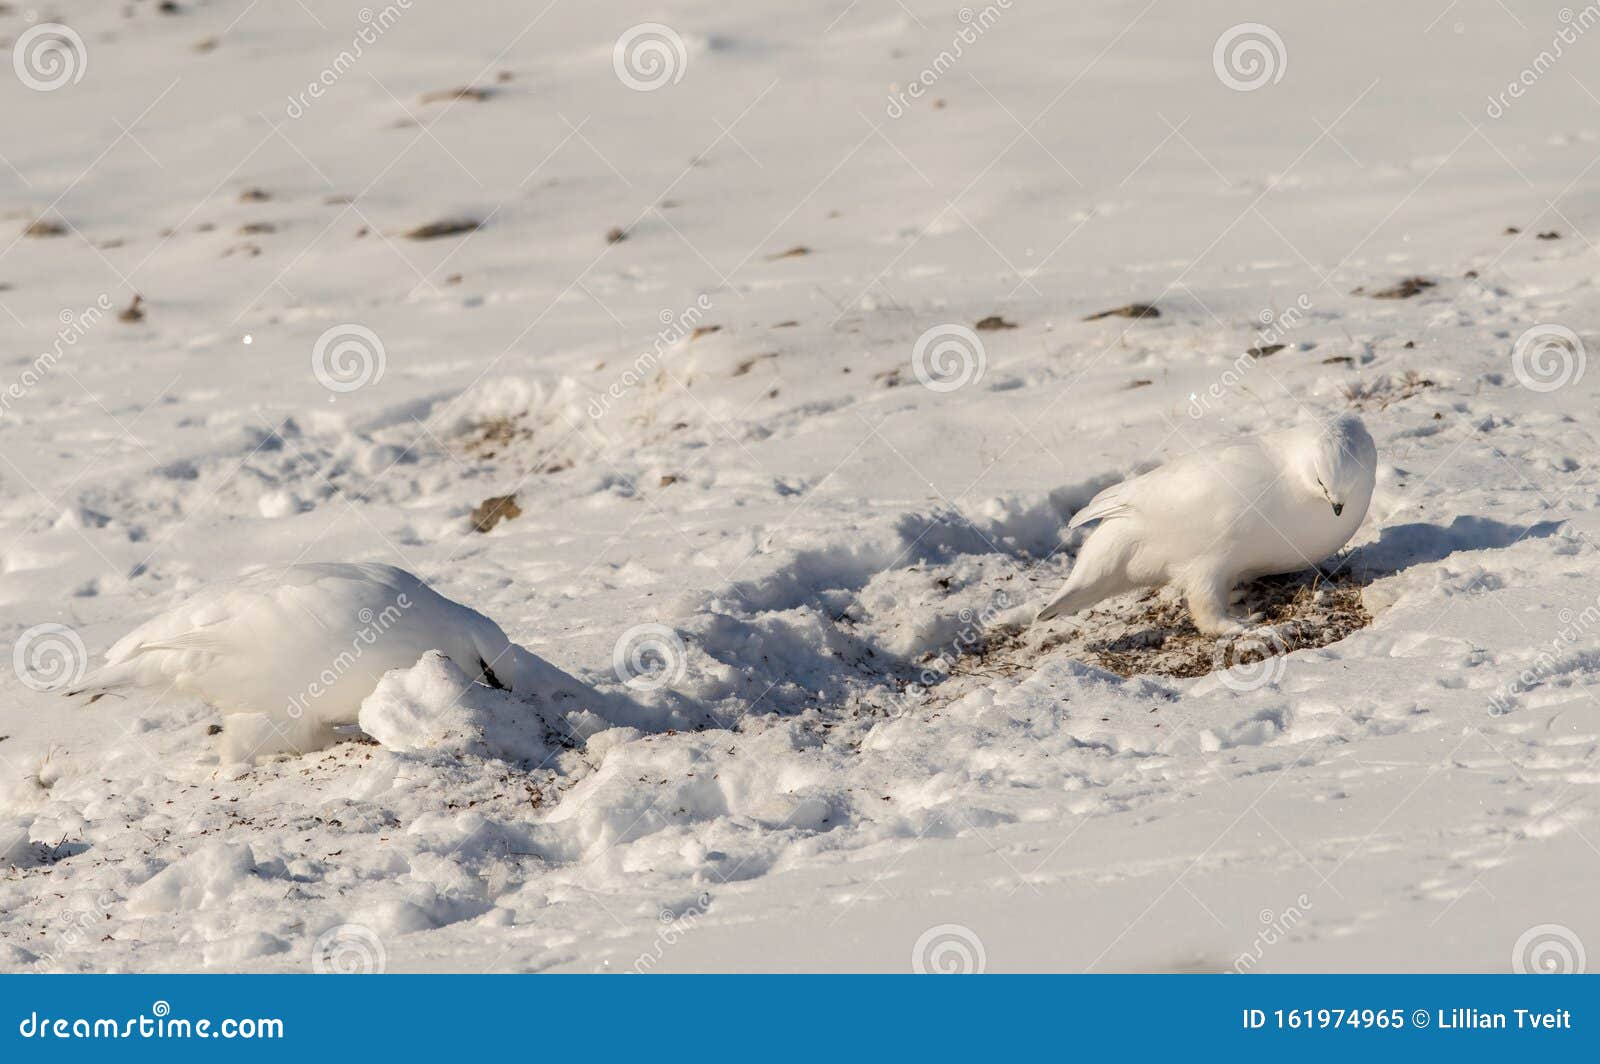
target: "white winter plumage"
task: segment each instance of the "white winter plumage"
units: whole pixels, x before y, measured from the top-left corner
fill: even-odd
[[[126,687],[169,689],[200,697],[230,716],[224,735],[228,752],[236,758],[318,748],[332,740],[331,726],[355,722],[361,704],[388,670],[413,666],[429,649],[443,652],[471,678],[524,695],[579,694],[581,683],[509,641],[494,620],[442,596],[413,574],[389,565],[318,563],[263,570],[238,580],[208,586],[174,608],[142,624],[111,647],[104,664],[74,693],[103,693]]]
[[[1365,518],[1375,483],[1376,445],[1358,417],[1346,414],[1325,425],[1315,424],[1207,448],[1102,491],[1070,519],[1069,529],[1097,519],[1101,522],[1081,547],[1066,585],[1037,615],[1038,622],[1081,611],[1108,597],[1139,588],[1173,584],[1182,590],[1198,629],[1212,635],[1241,631],[1245,620],[1228,615],[1229,594],[1240,581],[1313,567],[1345,545]]]

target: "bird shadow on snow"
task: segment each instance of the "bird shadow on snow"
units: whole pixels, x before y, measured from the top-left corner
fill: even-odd
[[[1457,517],[1447,526],[1418,522],[1384,528],[1377,540],[1354,550],[1345,559],[1344,565],[1363,586],[1416,566],[1437,563],[1459,552],[1509,548],[1526,539],[1548,538],[1558,532],[1564,521],[1547,521],[1525,526],[1501,522],[1490,518],[1463,515]]]

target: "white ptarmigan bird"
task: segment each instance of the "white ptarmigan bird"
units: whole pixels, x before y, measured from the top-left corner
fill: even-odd
[[[1261,576],[1309,569],[1341,548],[1358,529],[1368,509],[1375,484],[1376,447],[1369,433],[1356,415],[1342,415],[1326,425],[1311,423],[1294,429],[1211,446],[1103,490],[1071,518],[1069,528],[1100,521],[1080,550],[1066,585],[1037,613],[1036,622],[1081,611],[1108,597],[1136,589],[1173,584],[1182,591],[1198,630],[1213,636],[1241,632],[1246,622],[1229,615],[1230,592],[1238,583]]]
[[[579,681],[508,640],[499,625],[481,613],[442,596],[416,576],[393,566],[378,564],[311,563],[258,571],[235,581],[209,585],[175,607],[143,623],[109,648],[105,663],[68,694],[103,694],[130,687],[172,690],[202,698],[229,716],[223,743],[231,759],[321,748],[333,740],[333,725],[355,723],[360,706],[388,670],[411,667],[430,649],[444,653],[470,678],[524,696],[587,692]]]

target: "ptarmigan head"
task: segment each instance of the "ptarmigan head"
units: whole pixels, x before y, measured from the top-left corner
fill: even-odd
[[[1376,446],[1359,417],[1346,413],[1326,425],[1305,427],[1297,454],[1292,457],[1295,469],[1308,489],[1325,497],[1335,518],[1341,517],[1348,506],[1357,523],[1364,517],[1374,487],[1376,466]]]

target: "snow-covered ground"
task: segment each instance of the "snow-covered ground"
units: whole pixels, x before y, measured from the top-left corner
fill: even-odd
[[[1490,0],[1254,6],[1229,0],[688,2],[401,3],[0,4],[0,36],[16,62],[0,76],[0,630],[14,651],[0,675],[0,965],[7,970],[912,970],[1485,970],[1572,966],[1597,947],[1600,631],[1600,372],[1581,360],[1600,340],[1600,8]],[[141,620],[211,580],[308,560],[388,561],[496,619],[513,639],[593,687],[592,705],[502,738],[522,710],[436,656],[386,678],[361,712],[371,738],[244,768],[222,761],[206,704],[153,691],[84,705],[54,690]],[[1227,643],[1151,647],[1170,605],[1130,598],[1026,634],[1007,623],[1060,587],[1081,537],[1064,523],[1098,488],[1204,443],[1354,407],[1379,444],[1378,491],[1337,584],[1353,623],[1324,631],[1332,596],[1312,600],[1312,645],[1256,663]],[[474,531],[475,508],[514,495],[491,531]],[[453,219],[481,227],[429,240],[407,234]],[[1086,317],[1138,302],[1160,315]],[[1293,624],[1255,638],[1301,646]]]

